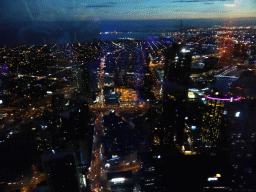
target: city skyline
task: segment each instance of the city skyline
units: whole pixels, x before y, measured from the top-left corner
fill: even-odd
[[[235,25],[231,22],[223,23],[219,25],[212,24],[202,27],[187,25],[187,20],[176,19],[177,24],[172,23],[168,30],[154,26],[168,26],[168,19],[165,23],[142,20],[134,26],[135,22],[113,22],[114,27],[123,26],[123,32],[115,31],[112,25],[104,31],[96,25],[94,21],[86,22],[62,21],[46,22],[34,21],[36,13],[31,12],[32,8],[29,0],[23,0],[15,5],[24,5],[28,20],[16,22],[16,31],[5,36],[0,33],[1,37],[11,44],[9,37],[15,37],[22,41],[11,46],[4,43],[0,50],[0,146],[1,156],[0,189],[7,192],[18,190],[29,192],[42,188],[52,191],[111,192],[123,190],[129,192],[171,191],[178,188],[182,191],[194,189],[198,191],[227,190],[245,190],[252,191],[256,189],[256,140],[255,117],[256,85],[256,24],[252,22]],[[226,9],[242,6],[242,1],[224,1]],[[97,3],[97,9],[108,9],[120,5],[115,1],[104,5]],[[96,5],[89,1],[81,5],[89,9],[96,9]],[[76,7],[81,1],[75,0],[64,5]],[[184,4],[197,3],[215,3],[207,1],[189,2]],[[55,8],[65,1],[55,1]],[[146,26],[147,30],[141,30],[141,25]],[[136,2],[127,0],[130,6]],[[40,1],[46,4],[53,1]],[[13,26],[12,21],[7,26]],[[155,6],[149,2],[148,6]],[[170,174],[175,176],[170,179]]]

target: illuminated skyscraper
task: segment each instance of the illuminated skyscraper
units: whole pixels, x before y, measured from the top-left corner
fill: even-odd
[[[230,102],[237,101],[241,99],[240,97],[232,97],[225,95],[220,95],[218,91],[213,91],[211,95],[207,95],[206,98],[206,105],[205,112],[203,116],[201,131],[200,138],[202,145],[205,148],[213,148],[218,147],[218,144],[222,136],[221,132],[223,132],[224,126],[223,128],[224,120],[224,114],[225,114],[224,110],[225,102]]]

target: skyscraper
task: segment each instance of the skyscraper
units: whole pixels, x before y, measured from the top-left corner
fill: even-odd
[[[53,149],[51,153],[46,153],[43,155],[43,159],[44,165],[47,175],[47,181],[52,192],[63,191],[81,191],[79,185],[77,168],[75,156],[73,152],[71,151],[55,151]]]
[[[219,144],[221,140],[221,137],[223,137],[225,131],[224,122],[224,106],[226,102],[230,102],[237,101],[241,99],[240,97],[232,97],[225,95],[220,95],[218,91],[213,91],[212,94],[206,96],[206,107],[202,122],[201,132],[200,134],[201,138],[200,138],[202,146],[204,149],[208,149],[209,152],[211,147],[212,148],[216,148],[216,147],[220,148]]]
[[[255,191],[256,187],[255,183],[256,179],[256,166],[255,162],[256,156],[256,130],[255,126],[256,122],[256,104],[255,100],[248,99],[244,99],[239,102],[230,102],[226,103],[227,123],[228,129],[229,159],[232,170],[232,186],[235,190],[238,188],[245,191]]]
[[[54,112],[59,112],[63,111],[63,105],[64,95],[62,94],[54,94],[52,97],[52,108]]]
[[[168,48],[165,54],[165,66],[164,79],[165,85],[164,83],[163,102],[163,110],[164,134],[168,137],[166,142],[176,141],[177,144],[182,145],[184,138],[184,131],[186,110],[186,106],[188,94],[188,90],[190,75],[191,61],[192,57],[189,50],[187,49],[185,45],[180,43],[181,44],[174,44]]]
[[[85,99],[88,103],[91,103],[92,101],[92,92],[93,92],[91,84],[91,79],[89,71],[85,68],[79,68],[77,69],[78,75],[78,84],[80,93],[82,93]]]

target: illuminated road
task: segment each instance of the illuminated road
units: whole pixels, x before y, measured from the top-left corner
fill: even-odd
[[[27,176],[22,175],[22,177],[16,182],[11,182],[7,183],[6,190],[7,191],[14,191],[18,190],[22,192],[27,192],[31,191],[38,186],[36,185],[46,180],[45,174],[38,171],[36,166],[32,165],[30,174]]]
[[[110,110],[115,110],[116,115],[120,116],[124,113],[146,112],[150,105],[144,102],[139,102],[136,97],[132,98],[129,97],[129,94],[124,91],[122,96],[129,102],[122,102],[119,106],[109,105],[111,106],[105,105],[104,100],[103,90],[104,86],[104,75],[105,77],[104,70],[106,57],[109,53],[105,49],[101,58],[100,69],[99,73],[97,77],[98,87],[100,90],[98,95],[99,99],[97,103],[89,106],[90,111],[96,114],[94,135],[93,136],[93,144],[92,149],[93,153],[92,156],[91,167],[89,175],[89,179],[91,183],[91,189],[96,192],[103,191],[103,192],[108,191],[107,186],[107,178],[106,174],[108,170],[105,166],[106,160],[104,157],[104,147],[102,143],[101,139],[104,134],[104,126],[103,117],[109,114]],[[116,169],[122,171],[127,171],[129,170],[136,171],[140,169],[140,163],[130,165],[121,167],[121,168]],[[131,94],[131,96],[136,96],[136,94]],[[116,50],[112,52],[119,51]]]
[[[93,152],[92,156],[91,169],[89,176],[89,178],[91,181],[91,189],[93,189],[97,192],[102,191],[107,191],[107,181],[105,168],[104,149],[104,148],[101,142],[101,138],[104,134],[104,130],[103,121],[104,114],[102,113],[98,113],[97,116],[98,116],[95,121],[95,126],[93,138],[93,144],[92,148]]]
[[[93,144],[92,149],[93,153],[92,156],[91,169],[89,174],[89,178],[91,182],[91,189],[97,191],[95,192],[103,191],[103,192],[107,191],[107,180],[105,168],[104,149],[103,145],[101,142],[101,138],[104,134],[104,131],[103,118],[105,114],[102,112],[106,111],[104,103],[104,97],[103,93],[104,83],[104,67],[105,63],[106,55],[101,56],[100,71],[98,77],[98,88],[100,89],[99,98],[99,102],[94,105],[90,106],[90,110],[98,115],[94,123],[95,127],[94,126]],[[104,51],[103,54],[105,54]]]

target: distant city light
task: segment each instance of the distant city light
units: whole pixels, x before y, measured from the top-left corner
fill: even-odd
[[[188,92],[188,98],[193,99],[195,98],[195,94],[192,92]]]
[[[112,182],[116,183],[123,182],[127,179],[122,177],[121,177],[119,178],[115,178],[111,179],[111,183]]]
[[[219,179],[215,177],[210,177],[209,176],[208,181],[217,181]]]
[[[188,91],[194,92],[198,92],[200,90],[195,88],[191,88],[187,90],[190,90]]]
[[[0,104],[4,103],[2,102],[4,101],[0,100]]]
[[[235,115],[235,117],[240,117],[240,112],[236,112]]]
[[[196,128],[195,124],[194,126],[193,124],[191,127],[192,130],[195,130]]]
[[[83,176],[83,183],[85,187],[86,185],[86,178],[84,174]]]
[[[120,157],[116,157],[109,160],[111,161],[115,160],[120,159]],[[112,155],[112,157],[113,157],[113,156]]]
[[[160,159],[161,157],[159,154],[157,158]]]
[[[190,50],[184,48],[180,51],[183,53],[190,52]]]

